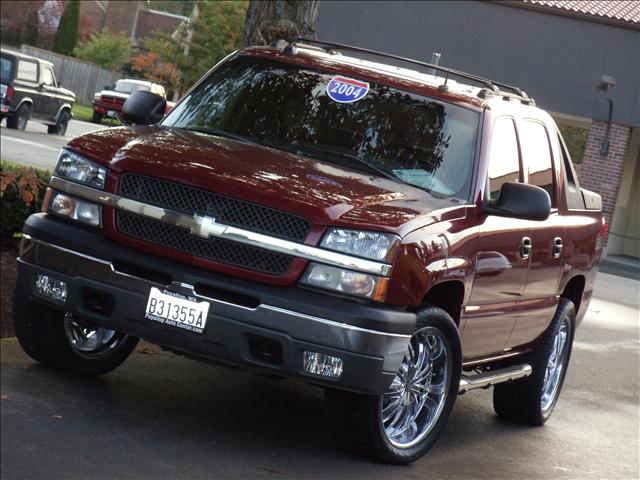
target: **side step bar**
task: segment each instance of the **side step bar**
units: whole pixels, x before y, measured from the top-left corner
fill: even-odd
[[[526,363],[492,371],[489,371],[474,375],[462,376],[460,383],[459,394],[463,394],[467,391],[484,388],[487,388],[496,384],[511,381],[529,376],[532,372],[532,367]]]

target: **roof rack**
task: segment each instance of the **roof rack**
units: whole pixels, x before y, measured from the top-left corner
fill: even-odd
[[[525,104],[531,105],[535,105],[534,99],[530,97],[523,91],[517,87],[453,69],[408,58],[364,48],[312,39],[301,37],[297,37],[287,42],[283,49],[284,53],[294,53],[296,46],[300,46],[316,50],[320,50],[330,53],[340,53],[335,50],[342,50],[362,53],[401,61],[407,63],[424,67],[442,72],[446,74],[444,84],[439,87],[446,91],[446,86],[449,75],[455,76],[476,82],[486,87],[477,94],[481,98],[485,98],[490,95],[501,96],[507,100],[516,99]]]

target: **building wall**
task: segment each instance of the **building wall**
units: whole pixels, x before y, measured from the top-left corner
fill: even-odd
[[[614,124],[611,130],[609,155],[605,157],[600,156],[600,148],[605,135],[606,123],[601,121],[594,121],[591,127],[586,147],[580,175],[580,186],[599,193],[602,197],[604,215],[610,230],[618,196],[620,185],[631,140],[631,127]]]
[[[137,1],[110,1],[107,5],[107,12],[104,25],[104,28],[107,28],[113,32],[123,32],[128,36],[132,36],[138,17],[138,11],[141,7],[140,2],[136,0]]]
[[[80,14],[81,18],[80,27],[80,38],[88,38],[91,34],[99,32],[103,29],[106,17],[106,6],[102,3],[93,0],[88,1],[80,1]]]
[[[632,133],[629,150],[626,159],[621,181],[614,213],[610,228],[609,239],[607,250],[608,254],[625,256],[640,259],[640,129],[635,128]]]
[[[603,74],[613,75],[617,81],[611,95],[615,103],[614,120],[617,124],[640,126],[640,29],[630,29],[502,5],[497,2],[398,1],[394,2],[356,1],[320,2],[318,38],[379,50],[430,62],[433,51],[442,53],[441,64],[519,86],[535,98],[537,103],[544,109],[585,118],[606,119],[607,104],[602,93],[594,89]]]

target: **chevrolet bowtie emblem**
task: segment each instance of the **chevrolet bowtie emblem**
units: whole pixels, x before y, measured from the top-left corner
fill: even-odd
[[[216,223],[216,219],[213,217],[194,214],[193,220],[195,224],[190,227],[190,233],[203,238],[208,238],[211,236],[221,235],[225,231],[227,227]]]

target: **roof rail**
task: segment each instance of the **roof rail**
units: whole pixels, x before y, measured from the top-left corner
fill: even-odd
[[[441,87],[446,90],[446,83],[450,75],[466,79],[480,84],[486,88],[480,91],[479,96],[484,99],[489,93],[498,96],[502,96],[506,99],[514,98],[525,104],[535,105],[534,100],[518,87],[495,81],[482,77],[457,70],[412,59],[382,52],[359,47],[301,37],[297,37],[287,42],[283,49],[284,53],[294,53],[296,46],[300,46],[317,50],[319,45],[322,50],[328,53],[338,53],[337,50],[357,52],[401,61],[407,63],[424,67],[445,73],[446,75],[444,83]]]

